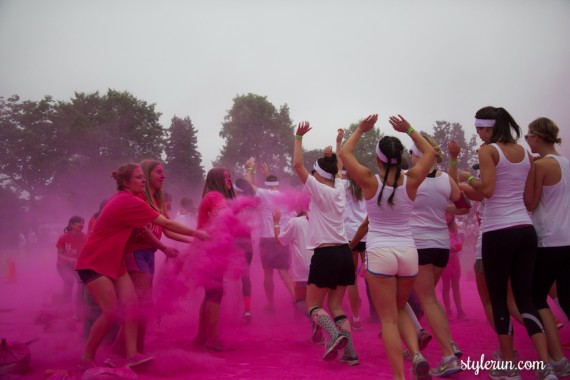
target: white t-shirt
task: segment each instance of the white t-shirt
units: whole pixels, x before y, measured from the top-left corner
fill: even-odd
[[[308,280],[309,269],[313,251],[307,248],[307,239],[306,235],[309,223],[307,217],[303,215],[298,217],[291,218],[284,226],[279,236],[279,241],[284,245],[288,245],[291,258],[291,273],[293,281],[299,282]]]
[[[349,188],[350,184],[348,180],[342,180],[341,182],[345,189],[346,205],[344,215],[344,222],[346,234],[349,241],[354,237],[359,227],[367,216],[366,203],[363,196],[360,201],[355,200],[352,195]],[[366,235],[361,239],[362,243],[366,241]]]
[[[309,175],[305,183],[304,189],[311,195],[311,200],[309,206],[309,220],[307,238],[308,236],[307,249],[314,249],[323,244],[329,244],[340,245],[348,243],[346,236],[343,220],[344,209],[346,202],[344,188],[339,179],[335,180],[335,187],[333,188],[318,182],[314,177]]]
[[[255,196],[260,199],[260,238],[275,238],[274,232],[273,212],[277,205],[275,203],[275,197],[281,194],[278,190],[273,190],[261,188],[258,188],[256,192]],[[280,226],[282,228],[288,219],[287,215],[283,214],[281,219]]]

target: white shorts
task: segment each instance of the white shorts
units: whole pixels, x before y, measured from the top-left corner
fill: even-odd
[[[418,272],[418,255],[416,247],[378,247],[374,248],[367,248],[366,253],[366,267],[368,272],[375,275],[384,276],[411,277],[415,277]]]

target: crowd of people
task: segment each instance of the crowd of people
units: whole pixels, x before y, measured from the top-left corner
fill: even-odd
[[[559,129],[553,121],[542,117],[531,123],[525,136],[530,152],[517,142],[524,132],[504,108],[485,107],[475,113],[475,126],[482,143],[478,151],[479,163],[475,172],[457,171],[460,148],[454,140],[448,144],[448,173],[441,170],[443,151],[429,134],[417,131],[400,114],[387,120],[394,130],[409,140],[411,163],[406,160],[405,140],[385,135],[375,146],[377,168],[367,168],[354,155],[360,137],[377,126],[378,114],[366,116],[343,144],[344,130],[337,130],[335,150],[327,145],[322,156],[309,168],[304,167],[303,138],[311,129],[310,122],[300,122],[294,135],[292,169],[301,182],[297,190],[284,190],[266,163],[258,166],[252,158],[245,162],[243,175],[234,182],[228,169],[216,167],[208,172],[198,209],[189,198],[182,199],[180,214],[171,218],[162,184],[166,178],[160,161],[150,160],[121,166],[113,173],[118,192],[105,201],[89,224],[88,234],[83,234],[84,219],[74,215],[57,244],[57,267],[63,281],[66,297],[71,298],[73,285],[77,283],[76,301],[85,289],[100,310],[90,327],[79,366],[84,369],[96,368],[95,354],[114,321],[121,321],[112,350],[123,357],[127,366],[134,368],[154,359],[145,349],[146,328],[153,306],[155,252],[160,249],[175,265],[183,266],[187,251],[210,256],[210,270],[201,282],[204,292],[194,344],[213,352],[227,349],[218,333],[224,281],[231,260],[238,260],[239,277],[242,283],[244,323],[252,323],[250,267],[255,244],[259,244],[267,313],[275,312],[275,271],[290,296],[298,317],[308,317],[307,333],[315,344],[324,344],[323,361],[338,360],[351,366],[359,364],[358,342],[353,339],[352,330],[362,329],[358,278],[363,276],[372,318],[381,321],[381,341],[395,379],[406,379],[404,360],[411,360],[413,378],[446,377],[462,371],[459,359],[464,355],[449,330],[452,291],[457,319],[466,319],[459,288],[461,239],[455,217],[476,209],[480,225],[474,267],[477,289],[487,318],[499,341],[495,357],[505,364],[488,372],[491,379],[520,379],[513,339],[512,319],[525,327],[543,367],[536,371],[537,378],[551,380],[570,375],[570,365],[562,351],[557,324],[546,298],[551,294],[565,315],[570,315],[570,183],[570,162],[556,151]],[[441,362],[433,367],[421,353],[433,337],[441,353]],[[232,217],[228,234],[221,236],[219,219]],[[438,283],[442,283],[443,306],[435,294]],[[263,172],[263,187],[257,184],[256,170]],[[431,334],[419,323],[423,314]],[[78,305],[77,316],[87,320]]]

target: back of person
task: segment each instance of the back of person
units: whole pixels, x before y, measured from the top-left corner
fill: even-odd
[[[367,248],[395,246],[406,247],[415,247],[410,226],[410,216],[412,212],[413,202],[409,197],[406,188],[407,176],[403,175],[403,181],[402,185],[396,188],[393,200],[393,205],[388,204],[388,199],[394,190],[393,187],[386,185],[382,195],[381,204],[378,206],[377,199],[382,187],[382,182],[379,176],[375,175],[378,181],[378,189],[375,195],[370,199],[366,200],[366,204],[369,220],[367,243]]]
[[[557,247],[570,245],[570,235],[568,232],[568,226],[570,226],[570,191],[570,164],[568,159],[562,156],[552,155],[547,155],[544,159],[552,158],[556,160],[560,168],[561,180],[557,183],[550,186],[543,186],[542,191],[542,195],[538,206],[533,213],[533,220],[539,239],[538,247]]]
[[[419,187],[413,207],[411,222],[412,231],[415,243],[417,248],[449,248],[449,236],[448,229],[445,217],[445,210],[448,203],[451,192],[451,188],[449,176],[443,171],[440,176],[428,176]]]
[[[520,147],[524,152],[524,158],[518,162],[511,162],[506,158],[502,147],[495,143],[491,145],[497,150],[499,156],[499,160],[496,166],[496,181],[493,195],[485,201],[485,218],[483,218],[481,229],[485,232],[506,228],[519,225],[532,225],[532,222],[524,204],[523,198],[526,180],[531,166],[526,150]]]

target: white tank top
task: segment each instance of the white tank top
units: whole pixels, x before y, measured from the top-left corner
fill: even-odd
[[[426,178],[419,187],[413,207],[411,222],[411,228],[416,247],[420,249],[427,248],[437,248],[450,249],[450,238],[445,216],[445,209],[448,204],[451,193],[451,186],[449,176],[443,172],[440,176]]]
[[[382,183],[378,175],[375,176],[378,182],[378,187],[377,191],[373,197],[365,202],[368,213],[369,223],[367,241],[367,248],[388,247],[415,247],[411,232],[410,221],[413,204],[414,203],[409,197],[406,189],[407,177],[404,173],[402,185],[396,188],[393,200],[393,206],[388,204],[388,199],[394,190],[392,186],[385,186],[380,206],[376,203],[382,187]]]
[[[496,167],[496,182],[493,195],[485,200],[485,211],[481,228],[483,233],[487,232],[511,227],[519,225],[532,225],[532,221],[525,207],[523,198],[526,180],[530,169],[530,163],[526,149],[524,150],[525,154],[523,160],[517,163],[512,163],[507,160],[498,144],[490,144],[498,151],[499,157],[499,161]]]
[[[538,236],[538,247],[553,247],[570,246],[570,164],[567,158],[560,156],[550,154],[544,157],[551,157],[557,161],[560,167],[561,173],[561,180],[556,184],[549,186],[543,186],[541,198],[538,206],[535,210],[532,217]]]

